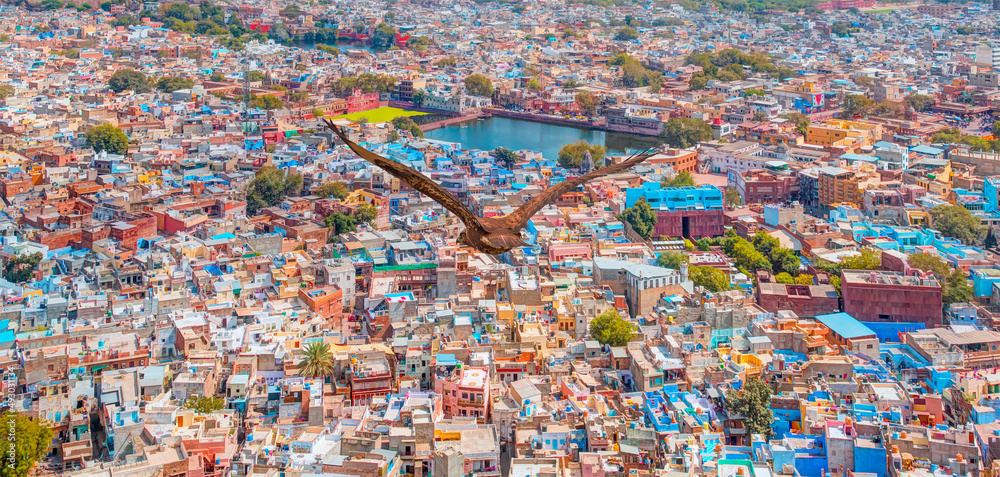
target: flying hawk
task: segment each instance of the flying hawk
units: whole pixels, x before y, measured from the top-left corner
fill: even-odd
[[[570,191],[583,184],[602,176],[626,169],[642,162],[654,154],[648,153],[652,148],[633,155],[623,162],[606,167],[573,179],[563,181],[549,188],[523,205],[513,213],[500,217],[478,217],[452,194],[433,181],[411,168],[393,160],[385,158],[349,140],[343,131],[328,119],[324,119],[326,124],[351,150],[364,159],[385,170],[437,202],[456,215],[467,227],[458,237],[458,242],[488,254],[502,254],[514,248],[528,245],[522,240],[520,232],[534,214],[563,194]]]

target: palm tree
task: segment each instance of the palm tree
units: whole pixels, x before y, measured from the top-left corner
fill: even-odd
[[[299,364],[299,368],[304,376],[309,377],[324,377],[332,375],[334,370],[334,366],[333,357],[326,343],[319,341],[315,341],[310,343],[303,348],[304,360]]]

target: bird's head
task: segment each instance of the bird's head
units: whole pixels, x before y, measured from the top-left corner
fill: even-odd
[[[461,245],[471,246],[470,241],[469,243],[467,234],[465,230],[464,230],[459,233],[459,235],[457,239],[457,243]]]

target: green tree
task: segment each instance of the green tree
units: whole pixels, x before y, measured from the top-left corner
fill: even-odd
[[[731,416],[737,415],[742,417],[749,434],[761,434],[769,439],[772,432],[771,426],[774,417],[770,407],[770,400],[772,393],[771,387],[760,378],[753,378],[743,383],[740,390],[732,389],[728,390],[725,397],[725,407]]]
[[[966,273],[958,268],[954,270],[938,256],[926,253],[918,253],[910,256],[908,260],[910,266],[916,269],[932,272],[938,279],[942,288],[942,300],[945,307],[953,303],[971,302],[974,298],[974,291],[968,282]]]
[[[542,88],[537,78],[532,78],[527,82],[526,87],[529,89],[536,91],[541,90]]]
[[[911,255],[908,259],[908,262],[911,267],[916,269],[933,272],[940,278],[949,276],[950,272],[950,267],[937,256],[927,253],[919,253]]]
[[[216,72],[213,72],[210,76],[210,81],[216,82],[220,82],[225,81],[225,76],[220,73]]]
[[[251,101],[251,106],[265,110],[274,110],[284,108],[284,103],[274,95],[268,94],[256,97],[253,97]]]
[[[695,185],[694,179],[688,171],[683,171],[678,173],[672,178],[666,179],[666,178],[661,181],[661,187],[672,187],[676,188],[683,187],[691,187]]]
[[[302,175],[294,174],[286,177],[286,172],[271,166],[264,166],[259,170],[254,178],[249,181],[245,189],[248,215],[255,215],[262,209],[276,205],[291,193],[296,193],[296,189],[302,189]]]
[[[664,268],[679,270],[681,268],[681,264],[686,262],[687,259],[685,254],[678,252],[662,252],[657,257],[657,265]]]
[[[17,412],[9,410],[1,416],[4,432],[0,433],[0,445],[3,449],[5,457],[0,476],[5,477],[25,477],[29,475],[36,463],[46,456],[52,443],[53,434],[51,430],[39,421]]]
[[[250,82],[257,82],[265,80],[265,74],[259,71],[253,70],[255,71],[248,71],[246,74],[246,80]]]
[[[700,119],[690,118],[672,118],[668,120],[660,134],[660,138],[667,144],[673,147],[682,148],[688,148],[696,145],[701,142],[711,140],[713,136],[713,130],[706,122]]]
[[[333,375],[334,369],[334,361],[333,356],[329,349],[329,345],[321,341],[312,341],[303,347],[303,359],[299,364],[299,369],[303,376],[311,378],[325,378]]]
[[[638,329],[634,324],[621,317],[617,310],[610,308],[590,321],[589,330],[591,337],[603,345],[609,345],[615,347],[619,347],[627,345],[635,335]]]
[[[209,414],[215,411],[224,409],[225,401],[222,397],[196,396],[192,396],[185,402],[185,407],[191,409],[200,414]]]
[[[394,45],[396,33],[395,29],[386,23],[380,23],[373,32],[371,36],[373,47],[381,49],[387,49]]]
[[[377,208],[373,205],[369,204],[362,204],[353,212],[352,217],[356,224],[364,223],[368,224],[377,218],[378,212]]]
[[[341,213],[334,213],[324,218],[324,224],[329,228],[333,229],[335,234],[339,235],[344,233],[353,232],[356,230],[356,223],[351,216]]]
[[[698,250],[703,251],[710,251],[714,243],[713,239],[706,237],[702,237],[696,242]]]
[[[482,97],[491,97],[493,93],[493,88],[492,81],[487,77],[481,74],[473,74],[466,77],[464,81],[465,87],[469,94]]]
[[[844,99],[842,106],[842,108],[846,116],[850,118],[857,117],[866,117],[871,114],[876,104],[870,99],[862,95],[847,95]]]
[[[925,111],[931,108],[935,103],[934,97],[928,95],[916,94],[910,94],[905,99],[906,103],[916,111]]]
[[[131,69],[121,69],[112,74],[108,81],[108,87],[113,91],[117,93],[127,90],[131,90],[137,93],[146,93],[152,90],[144,74]]]
[[[589,151],[594,165],[599,167],[602,163],[607,151],[606,147],[589,143],[583,140],[577,140],[569,144],[564,145],[559,152],[557,161],[560,166],[564,168],[578,168],[582,162],[586,152]]]
[[[650,239],[657,221],[656,215],[644,198],[640,198],[633,206],[625,209],[618,217],[618,219],[629,224],[636,233],[645,239]]]
[[[576,104],[580,105],[580,108],[589,115],[592,116],[597,112],[597,108],[601,103],[594,94],[589,91],[581,91],[576,94]]]
[[[994,140],[1000,140],[1000,121],[994,121],[992,125],[992,127],[991,132],[994,138]]]
[[[942,297],[943,305],[946,307],[952,303],[966,303],[973,302],[975,298],[974,290],[968,281],[967,274],[960,269],[956,269],[942,281]]]
[[[413,104],[417,107],[421,107],[428,95],[424,90],[420,90],[418,89],[413,92],[412,100]]]
[[[26,282],[32,278],[34,270],[37,268],[43,257],[41,253],[18,255],[3,261],[3,275],[4,279],[12,283],[22,283]]]
[[[731,289],[731,283],[725,272],[713,267],[705,266],[693,266],[689,268],[689,279],[697,286],[703,287],[710,292],[715,293],[726,291]]]
[[[862,249],[859,254],[846,257],[840,262],[841,269],[858,270],[877,270],[881,269],[881,251],[876,249]]]
[[[770,272],[773,270],[771,262],[767,258],[764,253],[760,252],[752,243],[741,237],[736,236],[726,238],[723,245],[725,253],[734,260],[738,268],[752,271],[760,269],[766,270]]]
[[[493,151],[493,155],[497,164],[500,165],[509,170],[513,170],[514,166],[518,160],[517,154],[513,151],[502,147],[498,147]]]
[[[689,81],[689,89],[694,90],[703,90],[706,86],[709,78],[702,76],[693,76]]]
[[[733,187],[729,187],[725,189],[725,201],[730,207],[742,205],[742,200],[737,189]]]
[[[191,78],[173,77],[161,77],[157,82],[157,89],[158,89],[166,93],[171,93],[179,90],[192,88],[194,86],[194,82]]]
[[[86,144],[97,152],[107,151],[109,154],[126,155],[128,151],[128,138],[121,129],[109,123],[104,123],[88,130],[85,134],[86,140]]]
[[[636,29],[629,26],[623,26],[616,32],[614,38],[619,41],[626,41],[633,40],[638,38],[638,33]]]
[[[777,283],[786,284],[792,284],[796,281],[791,275],[785,272],[781,272],[774,276]]]
[[[113,2],[107,1],[100,3],[100,8],[104,11],[110,11]]]
[[[392,120],[392,124],[397,130],[408,131],[415,137],[419,138],[425,136],[422,130],[410,117],[398,117]]]
[[[15,89],[12,85],[6,84],[2,84],[0,87],[0,100],[5,99],[11,96],[15,93]]]
[[[963,243],[969,245],[977,244],[983,236],[984,229],[979,218],[971,214],[969,210],[963,207],[954,205],[941,205],[930,209],[931,223],[933,228],[939,231],[945,236],[957,239]]]
[[[345,185],[344,183],[337,181],[331,181],[323,184],[314,191],[314,195],[324,198],[335,198],[341,200],[345,199],[348,195],[350,191]]]

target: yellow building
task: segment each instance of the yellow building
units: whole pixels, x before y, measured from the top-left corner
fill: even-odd
[[[810,125],[807,131],[806,142],[810,144],[842,148],[848,150],[855,150],[867,145],[873,144],[879,140],[882,134],[881,125],[871,124],[858,121],[852,121],[833,119],[822,124]]]

